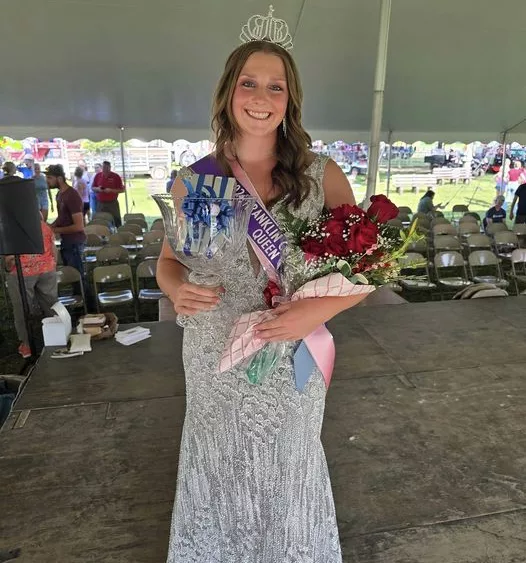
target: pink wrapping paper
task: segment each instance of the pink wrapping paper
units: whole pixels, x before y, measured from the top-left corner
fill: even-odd
[[[260,350],[266,343],[255,338],[254,331],[254,326],[260,323],[274,318],[273,310],[264,310],[242,315],[235,324],[231,332],[224,352],[221,359],[219,369],[220,373],[227,371],[234,367]],[[357,285],[352,283],[339,273],[333,273],[307,283],[291,296],[291,301],[310,298],[333,296],[347,296],[368,294],[375,290],[375,286],[367,285]],[[311,349],[309,342],[321,341],[317,338],[308,338],[321,330],[327,331],[323,325],[305,339],[310,352],[324,376],[327,386],[330,378],[334,361],[323,361],[324,349]],[[327,346],[327,339],[321,339],[325,342],[324,346]],[[328,356],[332,357],[329,350]]]

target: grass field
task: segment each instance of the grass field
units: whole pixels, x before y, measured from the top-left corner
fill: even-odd
[[[471,210],[483,214],[492,206],[495,195],[495,184],[493,175],[487,175],[480,178],[475,178],[468,184],[449,184],[437,185],[435,191],[435,203],[448,203],[444,211],[446,215],[451,212],[452,206],[456,204],[467,204]],[[128,185],[128,203],[130,212],[140,212],[145,214],[149,222],[160,215],[157,205],[151,197],[152,193],[162,193],[164,189],[164,182],[157,182],[150,179],[138,178],[130,181]],[[407,192],[403,194],[398,194],[391,189],[389,196],[396,205],[408,206],[415,211],[423,192],[416,194]],[[366,187],[366,181],[365,176],[359,176],[351,182],[357,201],[361,201],[365,195]],[[381,173],[377,193],[386,194],[386,173]],[[124,213],[126,208],[124,195],[120,197],[121,212]]]
[[[493,175],[487,175],[480,178],[475,178],[468,184],[449,184],[437,185],[435,189],[435,203],[448,203],[444,211],[446,216],[451,213],[453,205],[458,204],[468,205],[470,210],[477,212],[482,215],[493,205],[493,201],[495,197],[495,183]],[[402,194],[398,194],[391,189],[389,196],[396,205],[401,206],[408,206],[415,212],[419,201],[423,194],[422,191],[417,194],[407,192]],[[353,183],[353,189],[355,193],[357,201],[361,201],[365,195],[366,187],[366,183],[365,176],[359,176]],[[376,191],[380,194],[386,194],[387,186],[385,173],[381,173],[380,178],[380,182]]]

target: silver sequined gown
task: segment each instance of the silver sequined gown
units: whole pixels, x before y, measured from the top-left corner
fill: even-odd
[[[267,281],[265,274],[255,275],[248,252],[244,250],[240,255],[233,257],[224,285],[229,297],[224,307],[203,317],[199,328],[185,328],[183,347],[187,400],[186,414],[182,437],[177,486],[167,563],[342,563],[333,499],[326,460],[320,439],[326,391],[321,373],[316,370],[301,395],[295,388],[291,355],[284,359],[274,373],[260,386],[250,384],[243,369],[237,369],[221,374],[216,373],[220,357],[234,320],[243,313],[264,309],[263,291]],[[295,215],[314,218],[320,214],[324,202],[322,184],[326,158],[317,156],[308,171],[317,185]]]

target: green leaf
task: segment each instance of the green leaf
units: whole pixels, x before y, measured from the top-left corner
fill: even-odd
[[[355,273],[350,279],[351,283],[358,284],[369,285],[369,282],[365,276],[359,273]]]
[[[339,270],[341,274],[347,278],[349,278],[352,274],[352,270],[350,265],[347,261],[343,260],[339,260],[336,265],[337,269]]]

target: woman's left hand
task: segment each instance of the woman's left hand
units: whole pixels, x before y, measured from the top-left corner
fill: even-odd
[[[320,302],[320,299],[304,299],[286,303],[280,305],[272,311],[277,317],[270,320],[259,324],[255,326],[255,337],[265,342],[294,341],[303,339],[328,320],[332,315],[327,315],[327,312]]]

